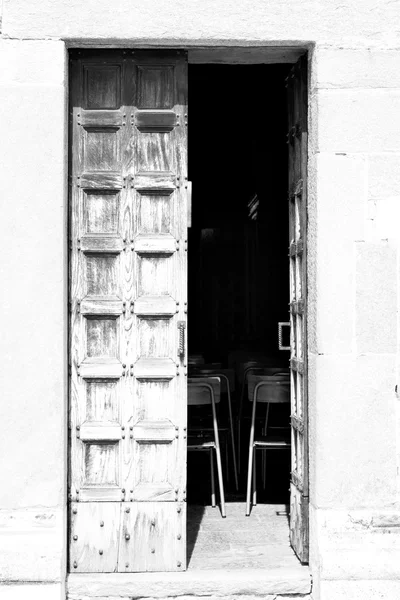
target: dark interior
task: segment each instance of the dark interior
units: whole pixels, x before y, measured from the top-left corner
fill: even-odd
[[[288,163],[286,139],[287,117],[285,80],[291,65],[189,65],[189,179],[193,184],[192,207],[192,224],[188,236],[189,291],[188,338],[189,354],[203,354],[206,363],[217,362],[228,367],[230,353],[237,351],[262,352],[276,358],[279,364],[288,364],[289,352],[278,351],[278,321],[289,321],[288,226]],[[267,480],[275,482],[259,492],[259,502],[286,503],[289,498],[290,455],[273,451],[267,463]],[[188,454],[188,503],[210,504],[209,484],[210,472],[208,455],[197,452]],[[226,486],[226,499],[243,500],[247,473],[248,431],[244,423],[242,438],[240,485],[239,493],[234,489],[232,476]],[[240,389],[237,385],[232,408],[236,411]]]

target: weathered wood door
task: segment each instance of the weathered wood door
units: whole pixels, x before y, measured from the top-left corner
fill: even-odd
[[[186,313],[186,214],[187,151],[186,134],[187,62],[184,52],[122,51],[79,52],[71,55],[70,140],[70,373],[70,572],[126,572],[180,570],[186,569],[186,513],[185,509],[186,463],[186,386],[184,348]]]
[[[308,562],[308,466],[307,363],[307,331],[306,327],[307,305],[307,271],[306,267],[307,249],[307,118],[307,57],[303,55],[292,69],[288,78],[288,119],[289,129],[288,133],[289,153],[289,235],[290,289],[291,355],[290,363],[291,379],[292,466],[291,477],[290,528],[291,543],[301,562]]]

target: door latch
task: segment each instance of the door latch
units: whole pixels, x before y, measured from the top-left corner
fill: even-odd
[[[278,349],[283,351],[290,350],[290,346],[283,346],[283,327],[289,327],[290,329],[290,322],[278,322]]]
[[[184,321],[178,321],[179,339],[178,355],[179,355],[181,359],[183,359],[185,355],[185,336],[186,322]]]

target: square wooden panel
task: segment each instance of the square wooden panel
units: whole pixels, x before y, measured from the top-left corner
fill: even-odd
[[[165,502],[138,502],[125,507],[121,516],[122,532],[118,566],[118,572],[177,571],[186,570],[186,507],[185,503]]]
[[[138,84],[137,85],[137,107],[140,109],[165,109],[174,107],[174,66],[151,65],[147,66],[141,64],[137,69]]]
[[[169,357],[173,358],[172,354],[173,348],[174,337],[171,333],[172,320],[168,319],[162,319],[140,318],[138,322],[139,356],[142,357]]]
[[[299,443],[301,442],[300,437],[298,430],[294,429],[292,439],[292,462],[291,469],[294,474],[293,480],[299,485],[298,477],[300,474],[300,458],[299,453],[301,448]]]
[[[121,506],[119,502],[92,502],[90,503],[73,503],[70,512],[70,571],[79,573],[92,572],[117,572],[118,560],[118,552],[120,533]]]
[[[86,381],[86,422],[119,422],[120,418],[120,411],[118,393],[118,380],[108,380],[95,379]]]
[[[294,202],[294,221],[293,225],[294,233],[294,238],[296,242],[301,238],[302,232],[302,201],[301,196],[296,196]]]
[[[303,391],[304,383],[304,377],[301,373],[297,373],[296,382],[296,414],[300,419],[304,419],[304,395]]]
[[[166,172],[175,170],[174,165],[171,140],[169,133],[138,133],[137,144],[137,171],[142,172]]]
[[[163,443],[151,443],[147,442],[142,443],[140,442],[135,444],[135,457],[134,484],[132,498],[137,501],[174,501],[176,496],[173,484],[173,479],[175,463],[174,443],[170,441]]]
[[[173,230],[173,212],[174,204],[172,194],[153,194],[137,193],[137,234],[171,234]]]
[[[295,315],[295,320],[294,325],[296,329],[295,337],[296,341],[296,358],[299,360],[304,360],[303,349],[304,328],[303,317],[302,315]]]
[[[83,197],[83,231],[87,234],[117,234],[119,230],[120,191],[109,191],[85,190]]]
[[[95,254],[85,254],[86,270],[86,296],[118,296],[118,263],[119,255]]]
[[[138,255],[138,278],[137,282],[138,290],[138,296],[146,295],[155,296],[168,294],[174,297],[173,282],[173,260],[171,256],[149,255]]]
[[[137,399],[135,403],[137,407],[137,414],[142,419],[155,419],[168,418],[174,421],[175,415],[174,413],[175,405],[173,401],[175,386],[173,379],[172,381],[136,381],[136,389]]]
[[[120,107],[121,101],[121,87],[120,83],[121,77],[121,69],[120,65],[86,65],[84,68],[84,107],[87,109],[116,109]]]
[[[90,359],[118,358],[118,318],[111,318],[99,317],[97,318],[85,318],[86,324],[86,356]]]
[[[119,128],[108,127],[108,128],[87,128],[84,128],[84,148],[83,159],[85,171],[91,173],[99,172],[116,171],[120,171],[120,151]]]
[[[300,254],[295,257],[295,282],[296,290],[295,288],[296,300],[303,299],[303,285],[304,281],[303,272],[303,262],[302,255]]]
[[[84,442],[84,478],[83,487],[102,486],[108,487],[111,486],[118,486],[119,482],[119,442],[108,442]]]

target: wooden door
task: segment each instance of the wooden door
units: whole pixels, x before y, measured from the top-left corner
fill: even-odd
[[[292,69],[288,78],[288,112],[289,130],[288,134],[289,152],[289,229],[290,293],[291,349],[290,369],[291,373],[291,409],[292,443],[291,498],[290,507],[290,530],[291,544],[302,563],[308,561],[308,508],[309,504],[308,481],[308,447],[307,382],[307,330],[306,326],[307,306],[307,195],[307,57],[303,55]]]
[[[187,139],[186,132],[187,60],[184,52],[122,51],[81,51],[71,55],[70,134],[70,550],[70,572],[123,572],[184,570],[186,566],[186,513],[185,509],[186,465],[186,386],[184,348],[186,316],[186,225]]]

